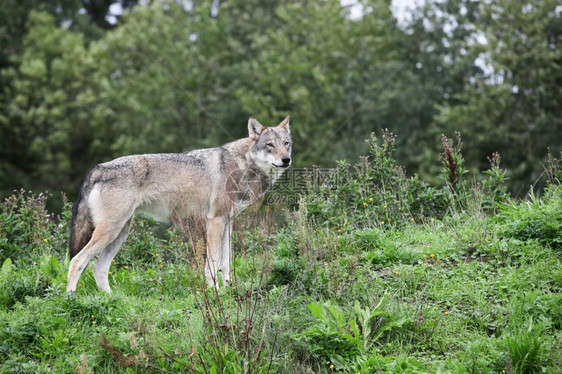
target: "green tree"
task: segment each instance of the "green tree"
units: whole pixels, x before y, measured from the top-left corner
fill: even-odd
[[[55,18],[59,24],[76,16],[81,6],[79,0],[48,0],[44,1],[24,0],[4,0],[0,9],[0,49],[0,70],[14,63],[13,58],[17,60],[17,56],[21,55],[23,46],[22,40],[28,31],[28,19],[32,10],[49,12]]]
[[[399,59],[404,69],[391,83],[392,101],[385,112],[390,124],[393,118],[397,125],[393,130],[398,134],[396,156],[397,160],[411,172],[416,172],[426,180],[437,184],[440,166],[435,155],[439,152],[440,132],[436,131],[434,117],[438,111],[438,106],[458,104],[457,96],[464,91],[464,83],[467,78],[479,73],[480,69],[473,64],[474,60],[466,49],[466,40],[474,36],[474,21],[479,15],[478,3],[466,0],[449,0],[445,1],[427,1],[416,12],[412,12],[410,21],[404,27],[404,34],[401,38]]]
[[[307,2],[292,0],[231,0],[217,4],[210,0],[186,4],[170,0],[149,3],[126,12],[117,26],[94,37],[84,25],[77,3],[69,0],[58,8],[50,1],[42,3],[47,12],[26,12],[10,2],[15,21],[0,30],[0,40],[7,40],[18,29],[24,37],[12,42],[2,58],[9,63],[1,67],[0,118],[0,189],[5,193],[20,185],[75,191],[89,166],[124,154],[155,152],[174,152],[220,144],[246,135],[245,120],[252,114],[269,126],[291,113],[294,125],[296,166],[332,166],[337,158],[352,160],[368,151],[363,140],[372,132],[388,128],[398,135],[397,162],[424,176],[436,175],[439,134],[461,130],[467,166],[487,168],[486,157],[499,150],[506,168],[516,169],[511,178],[529,182],[542,171],[540,164],[549,145],[556,154],[560,148],[561,117],[560,108],[560,16],[554,0],[527,2],[525,6],[510,0],[486,4],[463,0],[426,3],[407,25],[399,27],[387,0],[360,0],[363,11],[357,18],[337,1]],[[112,2],[85,2],[106,9]],[[0,20],[7,20],[10,13],[2,9]],[[18,16],[27,22],[22,29]],[[137,1],[124,2],[125,9]],[[87,24],[101,30],[93,21]]]
[[[302,165],[318,164],[332,166],[335,159],[359,153],[361,147],[365,148],[363,140],[376,126],[362,115],[369,102],[368,92],[374,88],[379,89],[384,82],[381,77],[386,76],[395,62],[395,38],[400,33],[396,26],[396,22],[389,9],[389,1],[370,1],[364,3],[365,14],[360,19],[351,19],[348,11],[337,2],[298,2],[294,1],[281,4],[271,11],[282,22],[256,34],[253,40],[257,53],[255,58],[242,62],[243,70],[252,76],[236,91],[246,110],[272,122],[290,112],[298,123],[293,127],[298,150],[297,161]]]
[[[69,181],[75,179],[72,175],[76,165],[90,164],[84,147],[90,134],[87,130],[88,113],[95,98],[92,92],[92,87],[86,88],[85,83],[94,86],[104,82],[94,80],[100,61],[95,61],[98,47],[88,48],[89,42],[102,38],[105,32],[95,23],[96,14],[86,5],[97,6],[100,10],[96,15],[105,18],[113,1],[50,0],[41,1],[22,0],[5,0],[0,8],[0,196],[17,187],[66,189]],[[120,1],[125,9],[136,5],[136,0]],[[57,166],[46,167],[50,161]]]
[[[4,92],[8,100],[4,113],[0,118],[1,145],[0,170],[3,191],[12,187],[15,180],[21,185],[57,190],[69,185],[74,165],[85,162],[84,145],[89,143],[88,117],[96,99],[89,84],[95,77],[101,61],[93,59],[85,47],[82,33],[72,32],[65,28],[56,26],[54,17],[47,13],[32,11],[29,17],[29,31],[23,40],[23,52],[18,66],[4,69],[2,74],[11,82]]]
[[[545,164],[548,146],[556,153],[561,150],[562,126],[562,68],[562,49],[560,43],[562,39],[562,20],[558,0],[535,0],[524,2],[513,0],[503,0],[481,4],[481,16],[475,21],[475,27],[485,36],[485,42],[466,46],[487,66],[487,71],[472,76],[466,80],[465,91],[457,96],[459,105],[443,105],[436,119],[440,130],[450,133],[454,130],[461,130],[465,143],[465,158],[474,168],[485,169],[488,163],[486,157],[497,151],[501,154],[505,167],[512,172],[511,178],[515,181],[512,187],[516,190],[535,182],[544,171],[541,164]]]
[[[97,138],[92,146],[98,160],[105,159],[128,153],[177,152],[207,145],[216,145],[218,139],[229,140],[246,133],[245,119],[217,109],[229,94],[226,90],[228,86],[224,78],[229,68],[229,53],[226,39],[228,35],[223,29],[218,19],[210,15],[211,2],[202,3],[188,11],[173,2],[167,3],[156,2],[146,7],[136,7],[125,20],[122,26],[108,33],[103,42],[110,60],[105,74],[110,78],[100,94],[105,111],[91,119],[98,133]],[[224,118],[227,113],[231,118]]]

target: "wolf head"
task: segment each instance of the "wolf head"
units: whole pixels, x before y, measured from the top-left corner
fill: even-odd
[[[292,137],[291,139],[289,124],[290,119],[288,115],[277,127],[265,127],[252,117],[249,120],[248,125],[249,137],[253,139],[253,143],[249,151],[249,155],[260,170],[269,175],[278,176],[291,165]]]

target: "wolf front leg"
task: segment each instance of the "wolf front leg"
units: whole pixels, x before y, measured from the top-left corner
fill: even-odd
[[[231,279],[231,240],[232,236],[233,220],[227,217],[227,221],[224,227],[223,237],[222,240],[222,244],[219,255],[219,271],[221,271],[223,279],[223,284],[226,286],[230,285]]]
[[[219,287],[217,274],[219,270],[223,272],[223,277],[226,284],[230,281],[230,226],[228,217],[214,217],[207,219],[206,225],[207,237],[207,252],[205,270],[205,276],[208,283],[216,288]]]

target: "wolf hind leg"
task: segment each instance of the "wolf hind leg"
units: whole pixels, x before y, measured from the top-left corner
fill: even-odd
[[[122,227],[113,225],[114,224],[105,222],[98,225],[95,229],[90,240],[86,245],[70,262],[67,285],[67,292],[75,292],[78,280],[83,271],[93,257],[99,254],[119,236]]]
[[[110,293],[111,291],[108,280],[108,273],[113,259],[128,236],[132,221],[131,217],[125,224],[115,239],[104,248],[96,262],[93,271],[94,277],[99,288],[102,291]]]

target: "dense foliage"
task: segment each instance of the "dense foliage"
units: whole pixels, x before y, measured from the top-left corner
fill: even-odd
[[[370,132],[387,128],[400,136],[395,158],[411,172],[434,184],[439,164],[434,155],[441,132],[452,138],[457,129],[464,134],[466,170],[487,169],[487,157],[498,151],[509,171],[508,188],[521,194],[543,174],[549,146],[555,156],[561,151],[562,124],[561,85],[561,11],[556,0],[474,2],[466,0],[429,1],[398,22],[389,0],[359,0],[360,12],[353,12],[338,1],[244,0],[186,2],[174,1],[90,1],[67,0],[63,1],[8,1],[0,11],[0,186],[0,194],[6,198],[18,187],[64,191],[74,199],[81,179],[91,165],[126,153],[179,152],[196,147],[211,146],[246,135],[245,120],[252,114],[265,123],[276,123],[287,114],[293,115],[296,166],[333,166],[337,159],[355,160],[368,149],[362,141]],[[114,17],[116,3],[126,10]]]
[[[55,216],[44,208],[48,195],[20,191],[0,204],[0,372],[30,373],[75,372],[310,373],[559,373],[562,368],[562,268],[562,205],[561,166],[554,158],[548,168],[552,177],[542,197],[531,194],[523,201],[511,200],[505,188],[505,171],[495,157],[479,184],[466,183],[475,178],[464,171],[461,140],[443,139],[441,175],[445,186],[437,189],[414,177],[407,177],[392,156],[396,138],[388,131],[367,140],[370,151],[355,167],[342,163],[317,185],[311,176],[296,209],[286,211],[287,223],[280,228],[272,218],[281,208],[269,206],[243,215],[235,222],[234,284],[217,291],[206,286],[203,273],[204,244],[197,226],[184,221],[174,228],[159,227],[139,217],[126,244],[109,269],[113,294],[101,294],[89,269],[84,272],[75,294],[66,294],[68,224],[71,204],[66,203],[61,216]]]

